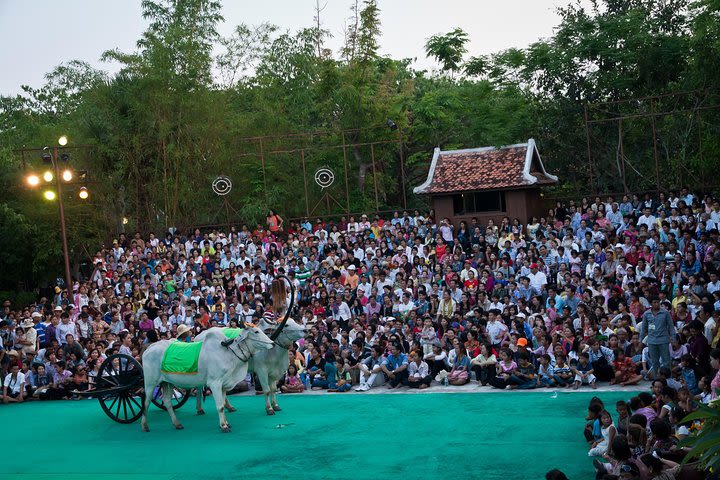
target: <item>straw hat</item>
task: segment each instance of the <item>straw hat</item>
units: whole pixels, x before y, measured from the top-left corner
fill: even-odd
[[[182,324],[178,326],[177,331],[177,336],[179,337],[184,334],[192,330],[185,324]]]
[[[34,326],[33,320],[29,318],[27,318],[22,322],[21,327],[24,328],[33,328]]]

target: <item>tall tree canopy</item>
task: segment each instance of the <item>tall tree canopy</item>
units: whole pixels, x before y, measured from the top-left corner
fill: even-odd
[[[561,178],[558,194],[621,191],[619,167],[624,166],[628,189],[655,189],[654,162],[659,161],[663,187],[709,185],[719,148],[717,96],[720,73],[720,2],[716,0],[601,0],[571,3],[558,9],[561,20],[553,35],[528,46],[486,54],[468,50],[469,36],[459,28],[431,36],[423,47],[440,68],[431,72],[414,69],[411,61],[381,54],[382,12],[375,0],[353,0],[345,27],[344,45],[337,53],[326,49],[321,2],[308,12],[307,27],[285,32],[272,24],[238,25],[226,39],[217,34],[222,11],[218,0],[143,0],[142,13],[149,23],[134,52],[107,51],[102,58],[121,63],[120,71],[111,75],[93,68],[83,59],[49,68],[45,84],[14,97],[0,96],[0,177],[9,187],[0,194],[3,228],[24,232],[4,248],[18,254],[0,264],[0,288],[13,288],[19,266],[26,284],[52,279],[59,269],[60,249],[56,211],[34,192],[21,186],[23,173],[40,166],[38,158],[18,154],[18,147],[51,145],[65,132],[75,145],[93,145],[93,149],[72,151],[71,164],[92,180],[90,205],[67,199],[70,242],[75,268],[99,245],[123,230],[152,230],[236,221],[257,222],[271,206],[288,217],[305,215],[303,167],[311,174],[318,166],[329,166],[339,173],[336,188],[345,189],[343,173],[347,161],[351,212],[375,209],[375,185],[381,209],[402,206],[400,156],[397,139],[401,135],[408,191],[425,176],[433,147],[453,148],[514,143],[536,138],[546,166]],[[623,149],[619,148],[618,122],[596,123],[585,133],[584,117],[587,104],[590,121],[624,114],[636,116],[622,124]],[[217,175],[230,175],[235,185],[225,204],[209,186]],[[694,90],[693,95],[668,95],[649,103],[622,100]],[[317,135],[277,139],[271,136],[316,131]],[[652,109],[656,112],[679,110],[679,114],[642,118]],[[586,137],[590,138],[594,168],[587,160]],[[357,145],[344,152],[334,147],[343,142]],[[424,199],[409,196],[410,206],[422,206]],[[311,184],[309,194],[316,201],[322,193]],[[389,117],[398,128],[395,132],[383,127]],[[655,146],[649,133],[653,125],[657,133]],[[594,102],[621,102],[594,108]],[[388,140],[371,151],[369,143]],[[262,143],[249,137],[265,137]]]

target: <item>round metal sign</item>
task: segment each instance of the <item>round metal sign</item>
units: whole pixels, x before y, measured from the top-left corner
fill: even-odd
[[[212,183],[212,189],[217,195],[222,196],[229,194],[232,189],[232,182],[230,178],[226,176],[217,176]]]
[[[317,170],[314,177],[316,184],[322,188],[326,188],[330,186],[334,183],[335,176],[333,171],[326,167],[322,167]]]

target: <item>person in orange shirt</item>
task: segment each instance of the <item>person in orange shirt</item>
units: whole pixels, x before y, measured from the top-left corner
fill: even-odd
[[[351,290],[355,290],[357,288],[359,281],[359,275],[356,274],[356,266],[352,264],[346,268],[348,272],[344,280],[344,284],[350,288]]]
[[[270,210],[266,218],[266,222],[271,233],[275,234],[275,233],[283,231],[283,226],[284,220],[272,210]]]

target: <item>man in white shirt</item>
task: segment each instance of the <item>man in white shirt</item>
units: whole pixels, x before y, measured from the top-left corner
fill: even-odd
[[[530,285],[536,295],[542,295],[546,287],[547,283],[547,278],[544,272],[539,271],[537,263],[530,264],[531,273],[527,275],[530,281]]]
[[[646,225],[649,230],[655,229],[656,225],[656,217],[651,214],[651,209],[646,207],[643,211],[643,215],[639,217],[637,224],[638,228],[642,225]]]
[[[67,344],[67,334],[72,334],[74,338],[79,338],[76,329],[75,324],[71,322],[68,313],[64,312],[61,316],[61,323],[57,325],[56,330],[56,338],[60,345],[64,345]]]
[[[707,285],[707,289],[708,293],[712,295],[713,294],[717,291],[720,290],[720,281],[716,272],[710,272],[709,274],[710,280]]]
[[[497,311],[490,311],[488,314],[488,322],[486,328],[489,339],[491,343],[494,347],[499,348],[508,330],[507,326],[503,323],[497,320]]]
[[[416,305],[410,299],[410,294],[406,292],[402,294],[402,299],[398,306],[398,312],[403,318],[407,318],[409,316],[410,312],[416,309]]]
[[[10,369],[10,373],[7,374],[4,380],[2,392],[2,399],[3,403],[20,403],[24,401],[24,394],[26,378],[24,374],[19,371],[19,367],[14,362]]]

